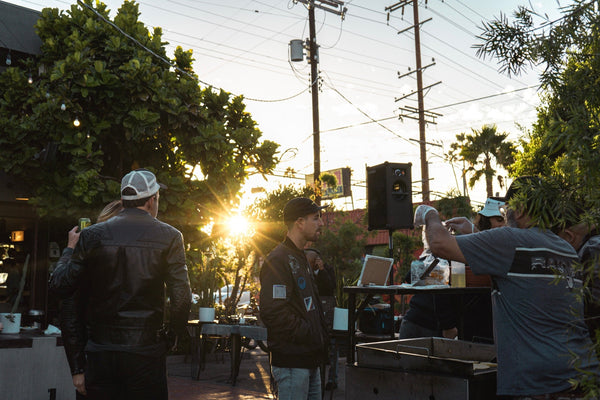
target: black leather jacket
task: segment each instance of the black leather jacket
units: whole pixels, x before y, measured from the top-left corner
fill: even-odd
[[[271,363],[276,366],[287,368],[314,368],[326,362],[328,338],[326,325],[313,275],[303,250],[298,249],[287,236],[285,241],[277,246],[267,257],[260,272],[261,291],[260,296],[260,316],[268,331],[268,344],[271,351]]]
[[[170,302],[170,328],[180,335],[184,335],[191,299],[191,294],[181,233],[169,225],[159,221],[146,212],[136,208],[128,208],[106,222],[93,225],[83,230],[69,263],[57,266],[50,280],[50,288],[61,297],[71,296],[77,289],[81,289],[81,299],[87,302],[86,317],[89,340],[97,349],[146,353],[163,342],[158,333],[163,324],[165,284]]]
[[[60,327],[65,351],[72,375],[83,373],[86,362],[84,350],[87,342],[87,333],[85,325],[84,305],[80,300],[80,292],[78,289],[74,294],[66,298],[62,301],[60,313]],[[65,248],[58,262],[57,266],[69,264],[74,249],[69,248]]]

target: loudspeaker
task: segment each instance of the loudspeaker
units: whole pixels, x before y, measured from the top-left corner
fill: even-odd
[[[412,182],[411,181],[411,163],[406,164],[386,162],[382,164],[366,168],[368,216],[368,230],[380,229],[391,230],[398,229],[413,228]]]

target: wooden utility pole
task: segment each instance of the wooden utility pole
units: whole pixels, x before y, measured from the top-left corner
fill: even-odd
[[[313,141],[314,163],[314,170],[313,174],[315,187],[317,188],[317,193],[315,201],[319,206],[321,201],[320,188],[320,137],[319,114],[318,98],[319,82],[318,57],[318,46],[316,42],[316,34],[314,6],[314,1],[310,1],[308,5],[309,19],[309,61],[311,68],[311,72],[310,76],[311,82],[312,108]]]
[[[418,102],[419,124],[419,134],[420,156],[421,168],[422,190],[422,196],[423,202],[430,202],[430,194],[429,177],[426,145],[425,122],[425,113],[423,95],[422,67],[421,62],[420,39],[420,26],[418,12],[418,0],[412,0],[413,6],[413,18],[415,41],[416,69],[417,79],[417,92]]]
[[[400,107],[399,119],[406,118],[417,119],[419,123],[419,139],[421,174],[422,200],[426,202],[430,201],[430,195],[429,176],[427,154],[427,144],[425,130],[427,122],[435,124],[435,118],[441,116],[440,114],[425,110],[424,104],[423,91],[441,83],[442,81],[423,87],[422,71],[431,66],[435,65],[435,61],[423,68],[421,61],[420,40],[420,25],[430,20],[420,22],[418,11],[418,0],[402,0],[384,9],[388,12],[388,20],[389,18],[389,13],[401,8],[404,15],[404,7],[408,5],[412,2],[413,10],[413,25],[415,40],[416,70],[404,74],[398,73],[398,77],[401,78],[416,72],[417,86],[417,91],[395,99],[396,102],[411,96],[416,93],[418,101],[418,109],[408,106]],[[398,32],[398,34],[402,33],[410,29],[410,27]],[[414,117],[416,113],[419,117]],[[427,116],[431,120],[426,120]]]
[[[342,0],[294,0],[294,3],[299,2],[307,6],[309,14],[309,37],[307,45],[309,56],[308,61],[311,66],[311,72],[310,77],[311,81],[313,140],[314,164],[314,169],[313,174],[315,187],[317,188],[317,194],[315,201],[319,206],[321,201],[320,190],[320,174],[321,170],[320,161],[320,136],[318,95],[319,89],[319,73],[318,64],[319,60],[318,47],[316,37],[315,14],[315,8],[319,8],[332,13],[339,15],[344,19],[346,9]]]

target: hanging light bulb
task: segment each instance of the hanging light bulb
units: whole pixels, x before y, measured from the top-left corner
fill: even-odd
[[[5,64],[6,62],[6,65],[10,66],[12,62],[11,56],[10,52],[9,52],[6,57]]]
[[[28,83],[31,84],[33,83],[32,75],[30,74],[29,73],[28,79]]]
[[[75,127],[79,127],[80,126],[80,122],[78,118],[79,117],[75,117],[74,121],[73,119],[73,124]]]
[[[60,107],[61,111],[65,111],[66,110],[66,106],[63,102]]]

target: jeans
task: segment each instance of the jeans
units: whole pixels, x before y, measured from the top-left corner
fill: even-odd
[[[327,382],[329,382],[337,384],[337,380],[338,376],[337,372],[338,366],[338,349],[336,345],[336,339],[331,336],[329,346],[329,367],[327,379]]]
[[[299,368],[286,368],[271,366],[272,372],[276,384],[278,396],[278,400],[321,400],[321,380],[319,367],[311,369]]]
[[[165,356],[153,357],[123,352],[104,351],[100,352],[88,352],[85,373],[87,398],[93,400],[166,400],[168,396],[167,385],[166,362]]]

